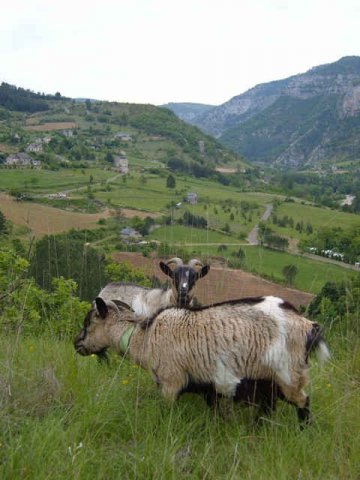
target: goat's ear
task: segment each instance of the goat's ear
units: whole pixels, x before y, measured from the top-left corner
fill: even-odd
[[[171,278],[173,278],[173,271],[168,265],[161,261],[159,264],[160,267],[164,274],[165,274]]]
[[[95,300],[96,306],[101,318],[104,319],[106,318],[108,312],[108,308],[105,302],[101,297],[97,297]]]
[[[129,310],[132,311],[134,310],[131,307],[131,306],[124,302],[114,299],[116,300],[112,300],[120,310],[123,309]]]
[[[205,265],[198,271],[197,276],[198,278],[202,278],[202,277],[206,276],[210,269],[210,267],[209,265]]]

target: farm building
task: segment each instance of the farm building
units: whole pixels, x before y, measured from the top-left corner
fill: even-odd
[[[24,167],[35,166],[40,166],[41,164],[40,160],[35,160],[30,156],[27,153],[21,152],[20,153],[12,154],[8,156],[5,160],[4,164],[10,166],[20,166]]]
[[[113,160],[115,168],[121,173],[126,174],[129,172],[128,161],[127,157],[126,156],[122,154],[123,155],[118,155],[114,156],[114,160]]]
[[[191,205],[197,204],[198,198],[197,194],[194,192],[189,192],[188,194],[187,192],[186,201],[191,204],[193,204]]]
[[[26,152],[34,152],[36,153],[41,152],[43,151],[43,147],[41,143],[39,142],[29,144],[26,148]]]
[[[126,132],[119,132],[115,134],[115,138],[124,141],[132,141],[132,139],[131,135]]]
[[[142,238],[142,235],[136,230],[130,227],[126,227],[121,230],[120,234],[120,238],[123,243],[135,243],[139,242]]]

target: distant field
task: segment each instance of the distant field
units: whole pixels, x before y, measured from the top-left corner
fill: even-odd
[[[186,244],[197,243],[239,243],[239,240],[233,237],[206,229],[202,229],[187,227],[179,225],[173,225],[175,226],[163,227],[157,229],[147,238],[168,243],[182,243]]]
[[[31,131],[52,131],[68,129],[72,129],[76,128],[76,124],[73,122],[48,122],[50,123],[46,123],[39,125],[29,125],[25,127],[26,130]]]
[[[277,210],[277,215],[282,216],[287,215],[293,218],[295,223],[302,221],[306,224],[307,222],[311,223],[313,227],[340,227],[344,229],[348,229],[354,226],[360,225],[360,217],[357,215],[329,209],[324,207],[317,207],[308,205],[304,205],[300,203],[287,203],[287,202],[280,205]]]
[[[30,169],[4,169],[0,169],[0,190],[20,189],[24,189],[28,192],[36,193],[60,191],[87,185],[89,184],[91,174],[93,178],[93,182],[104,181],[109,178],[114,177],[115,172],[96,168],[86,169],[62,169],[58,171]]]
[[[358,274],[354,271],[336,265],[330,264],[296,255],[249,245],[234,246],[228,245],[226,250],[219,253],[218,247],[210,245],[202,245],[196,246],[182,247],[190,252],[194,256],[198,255],[203,257],[220,255],[226,259],[234,260],[232,253],[238,251],[240,247],[245,253],[245,269],[254,272],[260,275],[278,282],[284,281],[282,270],[285,265],[294,264],[299,269],[294,281],[294,288],[314,294],[318,293],[327,281],[342,281],[353,277]]]
[[[100,218],[107,218],[111,215],[109,209],[99,214],[87,214],[70,212],[45,206],[30,202],[18,202],[6,195],[0,193],[0,202],[1,210],[7,219],[16,225],[20,226],[24,226],[30,229],[35,236],[60,233],[72,229],[90,229],[100,227],[97,223]]]

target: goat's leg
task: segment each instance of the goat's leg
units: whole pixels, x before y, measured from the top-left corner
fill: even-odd
[[[302,388],[297,388],[292,385],[288,385],[279,382],[279,384],[284,400],[292,404],[296,407],[298,419],[300,423],[300,427],[302,428],[306,425],[309,425],[311,422],[311,418],[309,404],[309,398]]]
[[[311,417],[309,405],[310,401],[308,395],[307,398],[305,406],[301,408],[297,407],[297,411],[298,419],[300,424],[300,428],[303,429],[305,425],[310,425],[311,423]]]

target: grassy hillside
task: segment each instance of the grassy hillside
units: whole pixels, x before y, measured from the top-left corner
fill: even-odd
[[[8,151],[23,151],[32,142],[37,142],[46,136],[51,138],[51,142],[43,145],[43,153],[31,153],[36,159],[53,168],[68,161],[74,166],[90,162],[95,164],[102,163],[110,167],[113,161],[110,155],[126,155],[136,164],[149,168],[166,164],[178,171],[189,172],[199,177],[213,175],[215,166],[234,162],[240,166],[244,166],[244,160],[231,152],[210,136],[204,134],[198,129],[178,119],[170,110],[150,105],[128,104],[105,102],[85,102],[77,103],[72,100],[54,96],[40,96],[24,90],[9,86],[10,91],[14,93],[11,105],[4,101],[4,107],[0,112],[0,162]],[[35,104],[34,109],[16,108],[20,97],[19,91],[27,93],[27,99]],[[74,135],[64,137],[64,132],[68,128]],[[36,111],[37,102],[41,106],[37,109],[42,111]],[[0,86],[0,104],[2,91]]]
[[[26,479],[101,478],[122,478],[193,479],[246,478],[254,480],[289,478],[317,479],[332,478],[357,479],[360,473],[358,419],[360,414],[358,373],[360,366],[360,349],[357,337],[334,331],[326,333],[334,359],[322,370],[312,362],[310,392],[314,424],[302,432],[298,430],[295,410],[279,400],[277,412],[257,426],[254,422],[256,411],[238,405],[233,408],[224,399],[218,415],[208,409],[200,397],[190,394],[184,395],[172,409],[165,405],[149,375],[125,361],[112,357],[110,366],[98,364],[95,357],[82,358],[75,356],[71,342],[32,337],[17,339],[0,338],[1,405],[0,422],[0,474],[3,479],[22,478]]]

